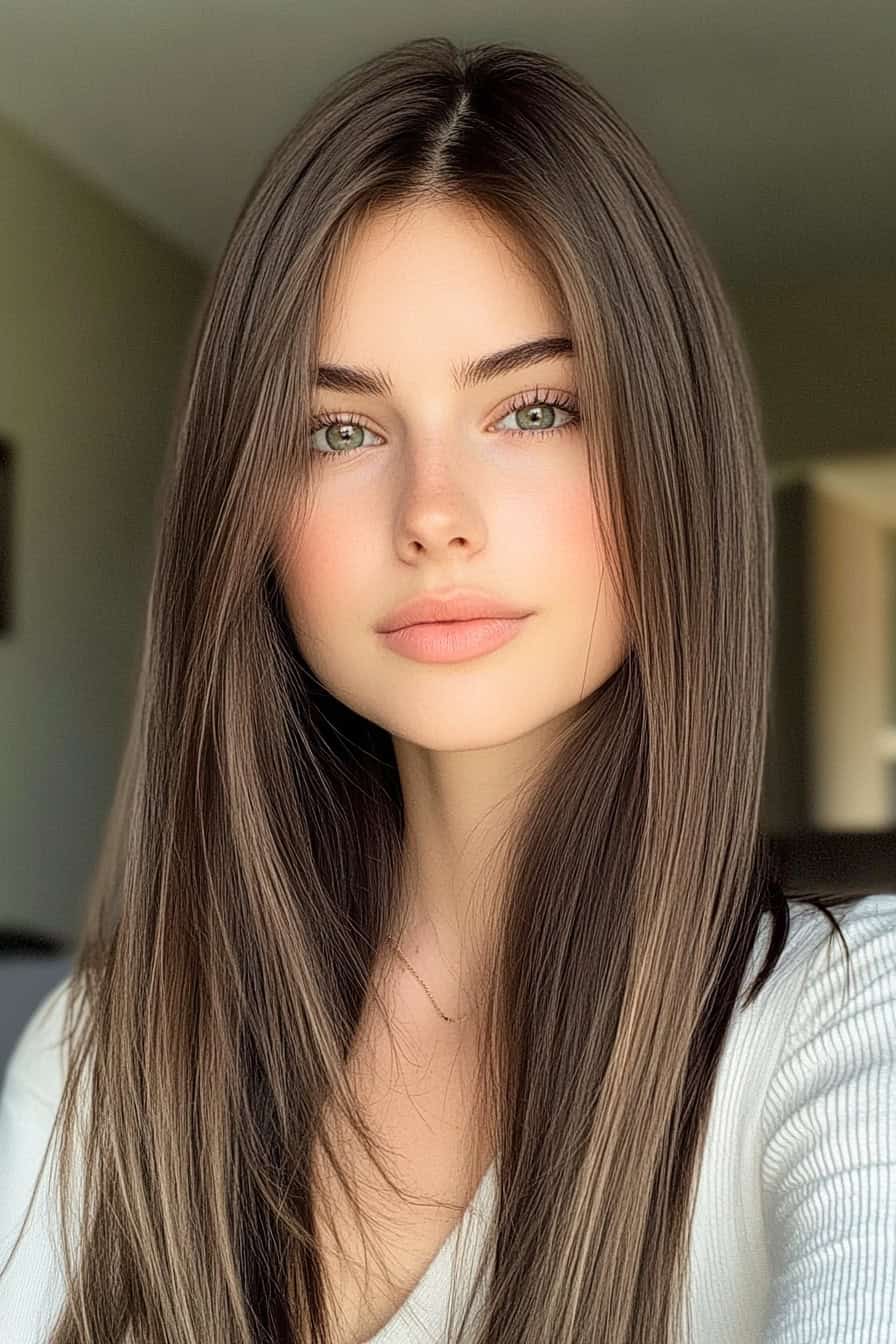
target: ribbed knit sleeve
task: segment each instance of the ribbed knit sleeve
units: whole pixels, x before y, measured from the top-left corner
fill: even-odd
[[[763,1116],[762,1186],[771,1277],[767,1319],[761,1344],[892,1344],[896,1339],[896,896],[889,906],[853,920],[844,932],[849,945],[849,963],[836,933],[813,954],[765,1101]]]
[[[0,1098],[0,1267],[7,1265],[0,1279],[0,1341],[4,1344],[45,1344],[64,1295],[64,1278],[57,1242],[59,1232],[54,1178],[57,1149],[54,1141],[39,1179],[38,1174],[50,1141],[63,1085],[63,1054],[61,1040],[65,996],[72,977],[68,977],[39,1004],[21,1035],[6,1066]],[[20,1242],[19,1235],[33,1191],[36,1199]]]

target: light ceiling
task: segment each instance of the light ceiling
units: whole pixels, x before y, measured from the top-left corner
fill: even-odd
[[[893,265],[896,255],[896,169],[893,73],[896,50],[896,4],[855,0],[833,6],[813,0],[750,0],[750,4],[704,0],[570,0],[562,6],[516,0],[431,5],[381,0],[376,5],[275,0],[143,0],[4,0],[0,17],[0,114],[106,190],[155,229],[212,265],[265,159],[320,88],[357,61],[412,37],[445,35],[461,45],[497,40],[549,52],[575,65],[613,102],[646,142],[720,263],[734,274]]]

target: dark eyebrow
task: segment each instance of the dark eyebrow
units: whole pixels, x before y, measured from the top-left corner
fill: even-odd
[[[550,359],[574,354],[573,342],[569,338],[561,336],[545,336],[461,364],[451,368],[455,386],[458,390],[476,385],[494,377]],[[323,364],[318,368],[316,386],[342,392],[387,397],[394,391],[391,381],[381,370],[354,368],[348,366]]]

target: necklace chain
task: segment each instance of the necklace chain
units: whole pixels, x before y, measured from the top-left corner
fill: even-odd
[[[404,956],[390,935],[386,935],[398,955],[402,960],[421,985],[438,1013],[447,1022],[454,1023],[458,1023],[465,1020],[466,1015],[456,1018],[449,1017],[443,1013],[436,1003],[429,990],[413,967]]]

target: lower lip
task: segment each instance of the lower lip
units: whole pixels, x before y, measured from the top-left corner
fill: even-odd
[[[382,633],[382,637],[387,646],[397,653],[415,660],[426,662],[451,663],[486,654],[504,645],[518,633],[527,617],[512,618],[485,618],[461,621],[421,623]]]

